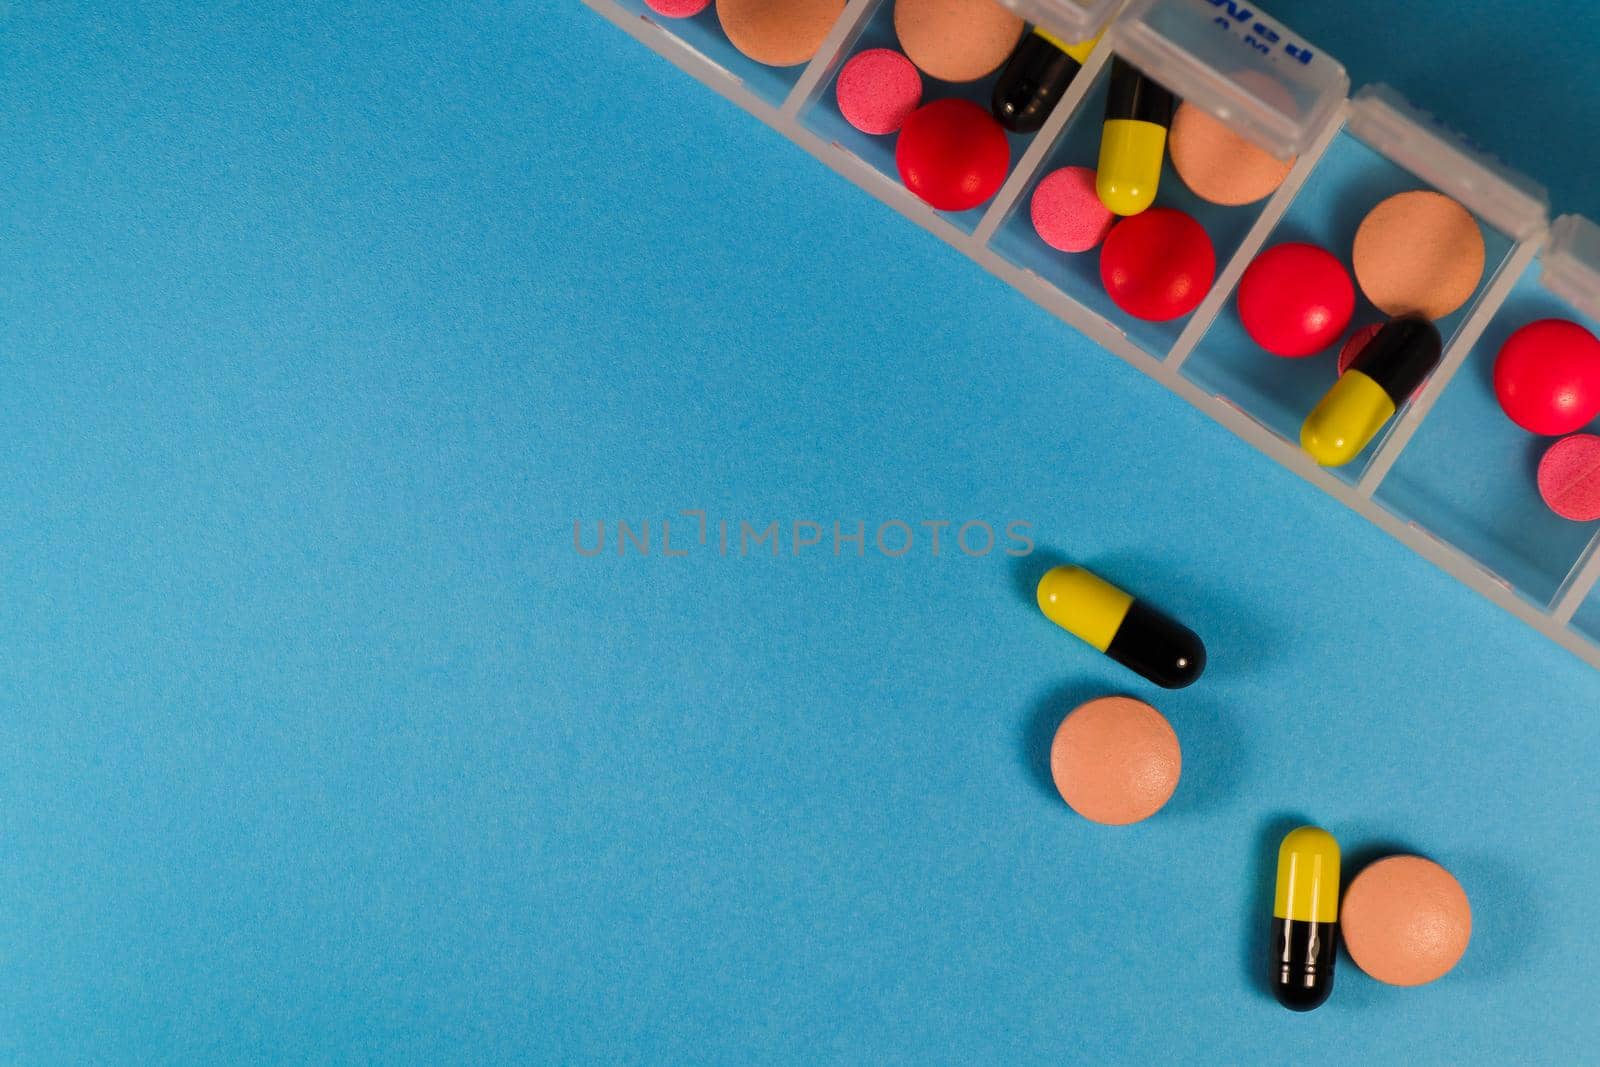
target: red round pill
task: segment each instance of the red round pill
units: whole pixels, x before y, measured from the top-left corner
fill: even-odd
[[[942,99],[920,107],[903,122],[896,148],[896,164],[905,186],[934,208],[944,211],[964,211],[977,207],[992,198],[1003,183],[1010,168],[1010,146],[1004,130],[986,109],[964,99]]]
[[[1600,436],[1589,434],[1574,434],[1558,441],[1546,451],[1538,467],[1537,479],[1540,495],[1553,512],[1566,519],[1581,522],[1600,521]]]
[[[1494,388],[1503,410],[1516,424],[1536,434],[1561,435],[1576,431],[1600,414],[1600,340],[1580,325],[1563,319],[1542,319],[1515,331],[1500,349],[1494,369]]]
[[[1355,307],[1355,289],[1349,273],[1337,258],[1318,246],[1302,243],[1285,243],[1260,253],[1245,271],[1238,290],[1238,310],[1245,329],[1255,342],[1274,355],[1295,358],[1310,356],[1333,345],[1348,326]]]
[[[1215,255],[1211,240],[1202,226],[1188,214],[1172,208],[1154,208],[1122,220],[1114,226],[1101,248],[1100,271],[1103,284],[1112,301],[1127,314],[1146,321],[1167,321],[1188,314],[1204,299],[1215,278]]]
[[[879,48],[861,52],[850,59],[841,70],[836,84],[836,97],[842,116],[856,129],[872,135],[886,135],[899,130],[907,118],[920,105],[923,89],[921,75],[910,59],[893,49]]]
[[[1347,372],[1361,352],[1383,328],[1383,323],[1374,323],[1358,330],[1349,337],[1340,350],[1337,362],[1340,377]]]
[[[668,18],[686,18],[694,16],[706,9],[710,4],[711,0],[645,0],[646,6],[656,13]]]

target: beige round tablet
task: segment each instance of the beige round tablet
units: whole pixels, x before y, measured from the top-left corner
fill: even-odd
[[[928,76],[951,82],[971,82],[987,76],[1004,64],[1018,44],[1026,27],[1022,19],[991,0],[895,0],[893,20],[904,53]]]
[[[1172,164],[1185,184],[1201,199],[1218,205],[1239,206],[1254,203],[1271,195],[1285,180],[1294,164],[1294,159],[1283,161],[1277,159],[1193,104],[1185,102],[1178,107],[1170,129],[1169,148]]]
[[[1442,319],[1463,306],[1477,290],[1485,268],[1485,245],[1477,221],[1461,204],[1435,191],[1412,191],[1395,195],[1379,203],[1365,218],[1357,231],[1352,256],[1354,272],[1361,288],[1371,302],[1390,317],[1417,312],[1432,320]]]
[[[723,29],[732,44],[743,54],[756,62],[775,67],[797,66],[811,60],[844,9],[845,0],[718,0],[716,10]]]
[[[1354,962],[1372,978],[1396,986],[1415,986],[1434,981],[1452,969],[1464,954],[1471,936],[1471,911],[1467,896],[1457,880],[1440,865],[1418,856],[1393,856],[1376,861],[1361,871],[1346,890],[1339,917],[1344,942]]]
[[[1146,819],[1165,805],[1177,787],[1181,769],[1181,753],[1177,736],[1167,720],[1152,706],[1129,697],[1105,697],[1087,702],[1069,713],[1057,730],[1051,749],[1051,770],[1056,787],[1067,804],[1090,821],[1111,825],[1126,825]]]

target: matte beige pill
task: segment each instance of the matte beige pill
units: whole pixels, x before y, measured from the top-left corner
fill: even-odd
[[[810,62],[844,9],[845,0],[718,0],[716,10],[724,32],[735,47],[748,58],[768,66],[787,67]]]
[[[904,52],[921,70],[932,77],[951,82],[972,82],[994,73],[1008,59],[1020,41],[1026,26],[1021,18],[990,0],[896,0],[893,15],[894,25]]]
[[[1455,200],[1434,191],[1420,190],[1397,194],[1381,202],[1363,219],[1355,239],[1351,260],[1358,283],[1370,301],[1389,316],[1417,313],[1435,321],[1446,317],[1468,302],[1480,283],[1485,268],[1485,248],[1481,230],[1470,212]]]
[[[1254,203],[1269,196],[1283,183],[1294,164],[1294,159],[1283,161],[1277,159],[1196,106],[1186,102],[1178,107],[1171,127],[1168,144],[1171,161],[1179,176],[1195,195],[1208,202],[1228,206],[1240,206]]]
[[[1379,981],[1398,986],[1417,986],[1436,980],[1453,968],[1465,952],[1471,936],[1472,920],[1470,904],[1459,882],[1440,865],[1418,856],[1390,856],[1368,865],[1351,883],[1344,896],[1340,916],[1342,935],[1351,957],[1362,970]]]
[[[1129,697],[1105,697],[1089,701],[1073,710],[1060,724],[1051,748],[1051,773],[1058,790],[1068,805],[1090,821],[1110,825],[1138,823],[1159,811],[1174,793],[1181,773],[1181,753],[1178,739],[1170,724],[1153,706]]]

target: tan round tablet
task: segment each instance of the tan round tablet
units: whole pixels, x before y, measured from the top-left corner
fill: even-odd
[[[1022,19],[991,0],[895,0],[893,18],[896,31],[905,54],[928,76],[951,82],[969,82],[984,78],[1004,64],[1018,44],[1026,27]]]
[[[1269,196],[1283,183],[1294,164],[1294,159],[1283,161],[1277,159],[1193,104],[1183,102],[1178,108],[1170,129],[1169,148],[1172,164],[1185,184],[1201,199],[1218,205],[1239,206],[1254,203]]]
[[[1485,249],[1482,233],[1471,213],[1451,198],[1432,191],[1412,191],[1395,195],[1379,203],[1365,218],[1357,231],[1352,256],[1354,272],[1361,288],[1371,302],[1390,317],[1416,312],[1438,321],[1463,306],[1477,290],[1485,268]]]
[[[1440,865],[1418,856],[1393,856],[1376,861],[1362,870],[1346,890],[1339,917],[1343,939],[1354,962],[1373,978],[1395,986],[1415,986],[1434,981],[1452,969],[1464,954],[1471,936],[1472,916],[1467,896],[1457,880]]]
[[[716,10],[723,29],[732,44],[748,58],[768,66],[787,67],[802,64],[811,60],[844,9],[845,0],[718,0]]]
[[[1051,772],[1058,791],[1069,806],[1089,820],[1107,825],[1126,825],[1146,819],[1165,805],[1177,787],[1181,769],[1181,753],[1177,736],[1167,720],[1152,706],[1129,697],[1105,697],[1087,702],[1070,712],[1057,729],[1051,749]]]

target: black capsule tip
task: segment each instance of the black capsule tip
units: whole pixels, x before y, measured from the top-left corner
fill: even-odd
[[[1328,1000],[1332,990],[1332,983],[1331,979],[1311,986],[1299,984],[1274,983],[1274,993],[1277,1000],[1283,1007],[1296,1012],[1307,1012],[1317,1009]]]
[[[998,87],[996,98],[992,101],[991,110],[995,120],[1006,130],[1017,135],[1030,135],[1042,128],[1049,113],[1025,107],[1020,107],[1010,99],[1003,100],[999,98]]]
[[[1390,320],[1356,357],[1351,367],[1369,376],[1399,406],[1404,404],[1427,379],[1437,366],[1442,356],[1443,340],[1436,326],[1421,314],[1409,313]]]
[[[1198,636],[1186,630],[1188,640],[1181,642],[1170,662],[1155,666],[1159,668],[1151,677],[1161,687],[1173,690],[1185,688],[1195,683],[1203,674],[1207,661],[1206,651]]]
[[[1207,662],[1206,650],[1199,636],[1192,630],[1141,601],[1136,600],[1130,607],[1106,651],[1110,657],[1138,673],[1154,684],[1167,689],[1180,689],[1192,685],[1201,677]]]

